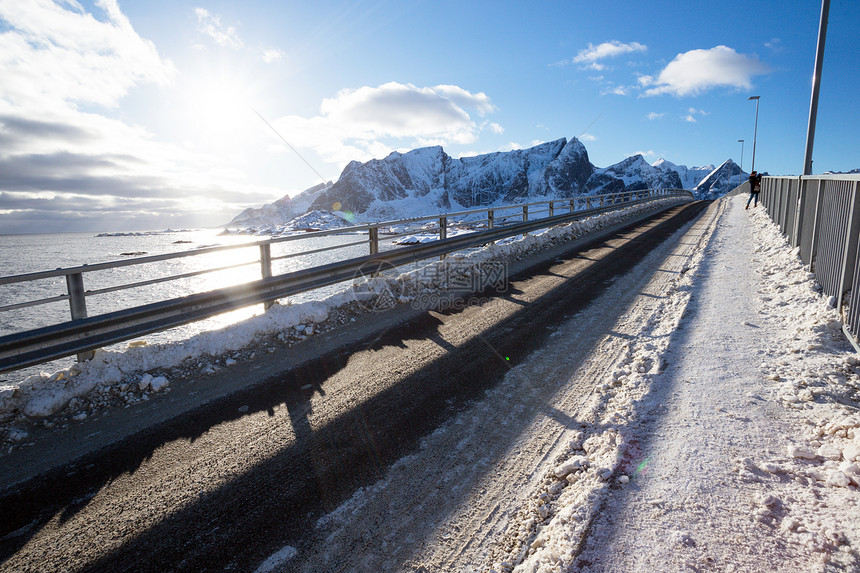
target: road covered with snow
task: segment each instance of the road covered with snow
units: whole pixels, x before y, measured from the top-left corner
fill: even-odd
[[[514,246],[498,245],[471,256],[484,261],[505,252],[527,253],[555,240],[559,259],[516,277],[507,292],[464,308],[431,313],[338,355],[334,352],[286,377],[212,400],[211,411],[192,411],[147,433],[133,435],[119,451],[52,476],[4,505],[32,513],[0,538],[0,571],[79,569],[305,571],[805,571],[860,570],[860,361],[842,334],[839,317],[760,207],[746,212],[741,197],[713,202],[687,224],[659,217],[574,253],[561,250],[571,230],[521,238]],[[18,390],[8,401],[9,412],[43,408],[46,427],[23,426],[24,416],[5,423],[22,437],[7,437],[3,476],[19,475],[10,462],[35,457],[46,442],[78,434],[97,441],[122,411],[134,416],[164,411],[181,396],[200,399],[217,380],[239,379],[296,348],[322,349],[337,332],[359,324],[332,302],[329,306],[279,309],[253,320],[280,333],[258,340],[254,354],[227,347],[253,340],[247,325],[211,341],[214,364],[195,358],[189,374],[178,366],[188,349],[136,349],[127,357],[111,356],[70,379],[66,394],[48,393],[48,383]],[[383,285],[401,307],[434,291],[403,276],[366,285],[370,292]],[[130,368],[143,357],[154,370]],[[211,335],[188,346],[210,344]]]
[[[258,570],[356,570],[473,571],[819,571],[860,569],[860,427],[858,358],[841,334],[839,317],[761,208],[745,212],[742,197],[714,203],[702,219],[651,255],[659,262],[657,272],[633,272],[615,282],[598,301],[552,334],[554,342],[511,370],[502,384],[423,441],[420,451],[397,462],[380,482],[362,490],[316,525],[323,541],[315,552],[303,556],[288,545]],[[627,306],[607,335],[594,342],[583,335],[601,321],[601,310],[621,302]],[[585,362],[576,361],[577,347],[591,347]],[[645,260],[639,270],[653,269],[654,260]]]

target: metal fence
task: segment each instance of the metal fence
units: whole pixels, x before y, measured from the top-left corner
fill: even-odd
[[[860,175],[822,175],[794,177],[764,177],[762,183],[761,200],[769,215],[787,238],[791,247],[798,247],[801,260],[811,269],[826,295],[835,297],[838,311],[843,314],[843,331],[860,352],[860,287],[860,266],[858,262],[858,240],[860,236]]]
[[[1,312],[68,300],[72,320],[0,337],[0,373],[76,354],[84,360],[93,349],[211,317],[224,312],[260,303],[270,305],[274,300],[353,279],[359,274],[373,273],[384,267],[399,266],[529,232],[662,197],[693,197],[689,191],[674,189],[647,189],[610,194],[487,208],[304,233],[237,245],[208,248],[10,276],[0,277],[0,286],[54,278],[65,278],[66,293],[55,296],[0,306]],[[86,298],[249,265],[258,265],[261,278],[243,284],[137,306],[90,317],[87,312]],[[84,274],[179,258],[194,257],[257,246],[260,258],[234,264],[91,290],[84,288]],[[280,259],[360,245],[368,245],[368,255],[273,276],[272,262]],[[273,257],[271,247],[279,243],[308,240],[334,234],[366,234],[366,238],[334,246],[304,249],[299,253]],[[380,238],[391,239],[416,233],[435,235],[435,240],[380,252]]]

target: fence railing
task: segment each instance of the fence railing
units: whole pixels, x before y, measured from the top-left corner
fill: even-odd
[[[843,316],[843,331],[860,352],[860,287],[860,266],[858,262],[858,241],[860,234],[860,175],[820,175],[793,177],[765,177],[762,183],[761,200],[769,215],[787,238],[791,247],[799,247],[800,259],[811,269],[826,295],[836,297],[837,308]]]
[[[66,292],[60,295],[0,305],[1,312],[68,300],[72,320],[0,337],[0,373],[76,354],[83,361],[93,349],[215,316],[221,313],[259,303],[269,305],[278,299],[352,279],[359,273],[377,272],[383,266],[398,266],[476,246],[661,197],[693,197],[689,191],[674,189],[648,189],[627,192],[486,208],[303,233],[236,245],[213,247],[2,277],[0,286],[61,277],[65,279]],[[259,265],[260,278],[239,285],[131,307],[90,317],[87,312],[86,298],[249,265]],[[165,276],[92,290],[84,289],[84,274],[174,259],[200,256],[250,247],[259,249],[259,258],[235,264]],[[362,244],[368,245],[368,254],[297,271],[273,275],[272,261],[349,247]],[[301,241],[338,234],[367,233],[367,238],[338,245],[307,249],[281,256],[272,256],[271,246],[279,243]],[[380,251],[380,241],[417,233],[436,235],[433,241]],[[451,229],[463,231],[449,236]]]

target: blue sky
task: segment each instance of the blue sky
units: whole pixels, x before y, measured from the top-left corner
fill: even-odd
[[[414,1],[218,2],[171,0],[76,2],[72,0],[0,0],[0,233],[177,228],[221,224],[243,210],[336,178],[349,160],[363,161],[426,145],[441,145],[454,157],[521,148],[564,137],[582,139],[594,164],[603,168],[636,153],[693,167],[735,159],[750,168],[755,117],[754,95],[761,95],[755,168],[775,174],[801,173],[821,2],[748,1],[696,2],[600,2]],[[852,96],[860,92],[856,31],[860,16],[857,0],[832,0],[823,74],[813,171],[844,171],[860,167],[859,111]],[[285,146],[260,115],[290,144]]]

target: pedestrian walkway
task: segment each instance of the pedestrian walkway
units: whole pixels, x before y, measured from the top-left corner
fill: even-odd
[[[769,368],[791,349],[782,348],[785,326],[769,295],[768,254],[757,245],[755,214],[744,210],[744,197],[726,200],[725,209],[700,266],[692,298],[665,357],[667,368],[654,382],[646,411],[630,439],[642,453],[643,462],[629,483],[611,490],[594,523],[574,570],[597,571],[815,571],[837,562],[857,571],[857,558],[844,551],[848,542],[857,543],[857,487],[835,488],[807,478],[810,460],[789,453],[787,447],[809,429],[811,410],[786,407],[781,382],[799,383],[799,379],[768,374]],[[822,506],[818,499],[840,503],[835,507]],[[854,505],[853,515],[846,515],[844,502]],[[798,366],[802,363],[782,360],[782,366]]]

